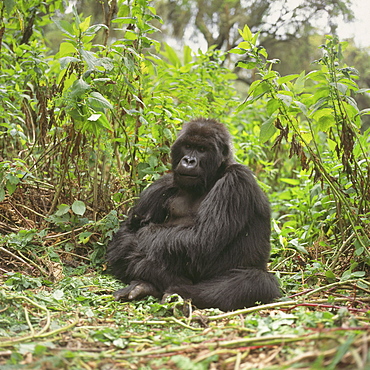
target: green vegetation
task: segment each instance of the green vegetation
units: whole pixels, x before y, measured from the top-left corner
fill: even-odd
[[[326,35],[313,71],[281,76],[274,68],[276,63],[246,25],[240,32],[243,41],[227,53],[212,47],[206,52],[194,52],[186,45],[180,54],[173,48],[152,38],[160,18],[146,0],[118,1],[116,17],[107,17],[105,24],[93,24],[91,17],[78,14],[75,8],[65,19],[59,16],[65,9],[62,1],[6,0],[0,4],[0,253],[0,369],[202,369],[367,368],[370,364],[368,349],[370,345],[370,251],[370,161],[369,130],[363,122],[370,109],[359,109],[357,98],[370,90],[358,88],[358,72],[342,60],[346,44]],[[111,293],[122,285],[106,274],[104,260],[106,244],[140,191],[170,168],[169,148],[183,122],[200,115],[218,119],[226,124],[234,137],[235,158],[251,167],[270,199],[273,211],[272,254],[270,268],[280,278],[284,297],[279,302],[229,313],[213,310],[195,310],[178,296],[163,304],[152,298],[139,302],[123,303],[113,301]],[[228,66],[232,59],[254,79],[246,91],[238,91],[233,87],[237,75]],[[63,38],[54,54],[43,33],[54,25]]]

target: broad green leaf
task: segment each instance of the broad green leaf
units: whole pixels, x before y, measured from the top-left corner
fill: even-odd
[[[299,179],[285,178],[280,178],[279,181],[286,183],[290,185],[297,186],[299,185],[301,181]]]
[[[176,67],[180,67],[181,66],[181,62],[175,50],[166,43],[164,44],[165,48],[165,55],[168,59],[171,64]]]
[[[239,43],[238,47],[239,49],[243,49],[247,50],[251,49],[251,44],[248,42],[244,41],[240,43]],[[244,51],[243,52],[244,54]]]
[[[269,83],[268,83],[264,81],[257,81],[260,83],[258,83],[253,91],[253,96],[260,96],[270,91],[270,87]],[[253,85],[252,83],[251,87]],[[251,92],[251,89],[250,90]]]
[[[308,111],[308,109],[306,105],[299,101],[294,100],[296,101],[294,101],[295,104],[300,110],[304,115],[307,115]]]
[[[341,277],[340,280],[343,281],[349,280],[351,277],[351,272],[352,271],[348,270],[344,272]]]
[[[303,91],[305,86],[306,76],[305,71],[303,71],[296,80],[293,86],[294,86],[294,90],[293,88],[295,94],[299,94]]]
[[[11,183],[12,182],[7,182],[6,184],[6,188],[10,196],[11,195],[15,192],[15,191],[17,187],[17,184]]]
[[[72,43],[68,42],[63,42],[60,44],[59,53],[58,55],[60,59],[61,58],[68,55],[77,53],[76,52],[76,49],[74,45]]]
[[[130,30],[127,30],[125,33],[125,37],[127,40],[131,40],[132,41],[137,40],[139,36],[138,35],[138,34]]]
[[[273,116],[268,119],[261,125],[260,132],[259,140],[263,143],[267,141],[274,135],[277,130],[274,124],[276,117]]]
[[[91,16],[89,16],[85,18],[84,21],[82,21],[79,25],[79,29],[82,31],[80,32],[85,32],[89,27],[90,26]]]
[[[87,99],[91,108],[92,108],[96,111],[101,111],[105,109],[113,109],[113,107],[111,103],[104,97],[98,92],[94,91],[93,91]]]
[[[77,200],[72,204],[72,210],[76,215],[80,215],[81,216],[85,213],[86,209],[84,202]]]
[[[70,96],[73,97],[79,97],[86,93],[90,88],[90,85],[86,83],[83,79],[80,78],[73,83],[70,89]]]
[[[110,131],[112,130],[112,128],[105,114],[103,113],[101,113],[99,119],[98,117],[97,123],[102,127]]]
[[[88,36],[92,36],[94,35],[102,28],[108,29],[108,27],[104,24],[96,24],[91,26],[86,30],[85,35]]]
[[[334,87],[341,93],[344,95],[347,93],[348,87],[347,85],[340,83],[331,83],[330,85]]]
[[[55,213],[56,216],[61,216],[69,212],[70,208],[70,206],[66,204],[61,204],[57,206],[58,210]]]
[[[270,71],[265,75],[263,76],[263,80],[267,80],[272,79],[277,77],[277,72],[275,71]]]
[[[290,106],[293,100],[293,97],[287,94],[281,93],[276,94],[276,96],[288,107]]]
[[[156,167],[158,164],[158,160],[157,156],[153,156],[153,155],[149,157],[148,162],[149,166],[152,168]]]
[[[334,280],[336,279],[336,275],[331,271],[330,270],[325,272],[325,276],[329,279]]]
[[[5,8],[6,12],[10,17],[10,15],[12,12],[15,5],[15,0],[4,0]]]
[[[370,93],[370,88],[363,88],[358,90],[355,92],[361,94],[364,93]]]
[[[329,148],[331,152],[335,152],[337,147],[337,143],[331,139],[329,138],[327,138],[327,143]]]
[[[186,65],[192,62],[192,50],[189,46],[185,45],[183,53],[184,65]]]
[[[257,33],[253,35],[252,39],[252,43],[253,45],[257,45],[257,41],[260,34],[260,31],[257,32]],[[265,50],[264,47],[263,50]],[[266,57],[267,59],[267,54]],[[261,48],[260,50],[262,50]]]
[[[91,235],[93,235],[93,233],[91,232],[85,231],[78,235],[79,243],[84,244],[88,243],[90,239]]]
[[[265,48],[259,48],[258,50],[258,54],[262,55],[263,57],[267,59],[268,57],[268,56],[267,52]],[[275,60],[269,61],[275,64],[279,62],[279,60],[277,59],[273,59]]]
[[[69,22],[62,20],[54,20],[54,22],[61,31],[72,38],[75,38],[76,34],[76,33],[74,30],[73,25]]]
[[[98,120],[101,116],[101,113],[97,113],[93,114],[89,117],[86,119],[89,121],[94,121],[94,122]]]
[[[237,54],[241,54],[239,55],[245,54],[245,51],[241,49],[237,48],[234,48],[230,50],[229,53]]]
[[[291,81],[299,76],[298,74],[293,74],[291,75],[283,76],[277,79],[277,83],[280,85],[285,83]]]
[[[68,56],[66,57],[61,58],[60,57],[59,62],[61,66],[61,69],[65,69],[70,63],[74,62],[78,62],[79,60],[79,59],[75,57]]]
[[[181,73],[187,73],[191,70],[192,66],[191,64],[187,64],[187,65],[180,67],[179,70]]]
[[[323,132],[327,132],[329,128],[336,125],[336,123],[334,115],[332,109],[328,108],[318,109],[313,115],[312,113],[312,117],[317,123],[317,129]]]
[[[254,69],[257,65],[257,63],[256,62],[244,61],[242,60],[237,62],[237,66],[245,69]]]
[[[253,41],[253,35],[250,29],[246,24],[243,29],[244,30],[239,30],[240,35],[242,36],[244,40],[249,41]]]
[[[280,100],[272,98],[267,102],[266,106],[266,110],[268,114],[270,116],[277,111],[280,106],[281,103]]]
[[[95,53],[83,49],[82,48],[80,52],[82,57],[87,64],[90,70],[91,69],[92,69],[99,65],[99,58],[96,58]]]

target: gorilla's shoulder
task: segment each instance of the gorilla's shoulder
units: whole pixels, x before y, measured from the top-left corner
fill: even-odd
[[[169,189],[175,187],[173,173],[171,172],[165,174],[156,180],[145,189],[143,193],[150,193],[154,191],[159,191],[162,189]]]
[[[254,177],[254,175],[250,168],[245,165],[235,162],[226,167],[224,174],[225,176],[230,175],[239,176],[240,178],[247,177],[249,178],[250,176]]]

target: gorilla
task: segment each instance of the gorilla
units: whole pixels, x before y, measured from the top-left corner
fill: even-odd
[[[186,299],[190,299],[197,308],[218,308],[225,311],[254,306],[257,302],[268,303],[281,296],[278,281],[267,269],[270,252],[270,207],[267,198],[258,185],[250,169],[234,161],[230,134],[224,125],[213,119],[199,118],[186,123],[171,148],[172,172],[165,175],[145,189],[108,246],[107,261],[112,274],[128,286],[113,293],[117,300],[135,300],[150,295],[159,298],[176,293]]]

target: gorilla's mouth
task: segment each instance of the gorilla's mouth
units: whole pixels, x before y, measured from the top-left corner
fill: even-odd
[[[196,175],[186,174],[182,173],[178,173],[179,176],[189,179],[196,179],[199,177]]]

